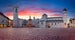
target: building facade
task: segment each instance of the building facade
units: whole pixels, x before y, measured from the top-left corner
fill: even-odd
[[[39,22],[39,27],[46,28],[67,28],[67,16],[66,12],[67,14],[67,9],[63,9],[63,13],[61,17],[48,17],[48,15],[47,14],[43,14],[42,17]]]
[[[48,15],[47,14],[43,14],[41,18],[42,19],[35,19],[35,16],[34,19],[31,19],[29,16],[29,20],[27,20],[26,24],[25,22],[26,26],[25,24],[26,27],[31,27],[29,26],[33,27],[32,26],[36,28],[67,28],[67,9],[63,9],[62,14],[62,16],[60,17],[48,17]],[[13,24],[14,26],[20,28],[18,27],[22,27],[25,25],[21,25],[24,23],[24,21],[18,18],[18,10],[16,6],[14,9],[14,17]]]
[[[9,21],[10,19],[4,15],[4,14],[0,12],[0,28],[4,28],[9,26]]]
[[[74,28],[75,28],[75,18],[71,18],[70,20],[69,27]]]

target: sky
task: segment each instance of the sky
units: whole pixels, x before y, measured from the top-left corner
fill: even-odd
[[[2,13],[11,19],[13,19],[13,12],[14,14],[13,10],[14,6],[18,6],[18,14],[19,18],[24,19],[28,19],[30,15],[33,19],[33,17],[38,18],[42,18],[40,17],[44,14],[46,14],[50,17],[52,17],[61,16],[63,13],[62,9],[63,10],[65,7],[67,10],[68,19],[69,18],[75,17],[75,0],[0,0],[0,12],[4,12]]]

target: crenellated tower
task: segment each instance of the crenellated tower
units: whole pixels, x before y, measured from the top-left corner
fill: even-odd
[[[18,27],[19,26],[18,21],[19,20],[18,17],[18,7],[16,5],[13,9],[13,13],[14,11],[13,16],[13,25],[14,27]]]

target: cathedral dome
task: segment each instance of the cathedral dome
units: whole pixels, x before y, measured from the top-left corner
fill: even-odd
[[[42,17],[44,19],[46,19],[47,18],[47,14],[43,14]]]
[[[47,14],[43,14],[43,16],[47,16]]]
[[[67,11],[66,7],[65,9],[64,7],[63,11]]]

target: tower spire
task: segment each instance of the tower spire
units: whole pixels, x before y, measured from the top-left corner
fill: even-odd
[[[63,10],[64,15],[65,14],[67,13],[67,9],[65,7]]]
[[[63,11],[67,11],[66,7],[65,9],[64,7]]]

